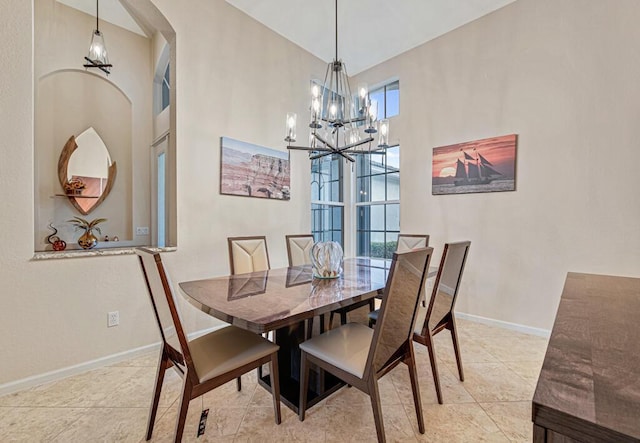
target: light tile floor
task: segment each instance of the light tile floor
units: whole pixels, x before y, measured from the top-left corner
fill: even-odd
[[[426,429],[425,435],[418,432],[407,369],[401,364],[379,382],[387,441],[472,442],[528,442],[532,441],[531,402],[548,339],[518,333],[469,321],[458,320],[465,380],[459,381],[450,336],[446,331],[436,336],[436,350],[445,405],[437,403],[426,347],[415,344]],[[59,442],[143,442],[158,356],[154,353],[9,395],[0,398],[0,441]],[[308,411],[305,421],[301,423],[291,410],[282,405],[283,420],[281,426],[275,426],[270,393],[258,386],[254,372],[243,376],[243,390],[237,393],[234,381],[191,402],[183,440],[197,442],[315,442],[376,441],[376,435],[369,398],[354,388],[344,388]],[[170,370],[165,381],[152,442],[172,441],[182,379]],[[205,435],[196,440],[198,420],[203,406],[210,409]]]

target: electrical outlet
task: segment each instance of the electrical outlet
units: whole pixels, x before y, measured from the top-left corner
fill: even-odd
[[[149,228],[147,227],[136,227],[136,235],[149,235]]]
[[[119,311],[111,311],[113,312],[108,312],[108,327],[112,327],[120,325],[119,324]]]

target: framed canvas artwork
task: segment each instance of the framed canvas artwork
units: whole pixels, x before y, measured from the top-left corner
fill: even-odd
[[[434,148],[432,164],[432,195],[438,195],[509,191],[515,190],[515,169],[517,134],[502,136]]]
[[[290,168],[289,153],[271,149],[225,137],[221,137],[221,155],[220,190],[222,194],[284,200],[290,200]]]

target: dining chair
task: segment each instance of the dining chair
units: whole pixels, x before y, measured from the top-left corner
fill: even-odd
[[[420,296],[433,248],[423,248],[402,253],[394,253],[385,289],[385,294],[376,326],[373,330],[359,323],[350,323],[328,331],[300,344],[301,354],[301,370],[299,420],[304,421],[309,377],[309,369],[312,364],[330,373],[370,396],[378,441],[385,442],[385,436],[378,384],[379,379],[402,362],[408,366],[415,408],[420,432],[425,433],[424,421],[419,391],[412,338]]]
[[[302,234],[298,235],[285,235],[289,267],[311,264],[310,251],[315,242],[314,237],[310,234]]]
[[[421,234],[399,234],[397,239],[396,252],[405,252],[414,249],[428,247],[429,245],[429,235]],[[369,319],[369,326],[372,327],[375,320],[374,319],[377,314],[376,306],[380,305],[381,296],[377,296],[378,301],[374,301],[374,306],[370,310],[368,315]],[[425,294],[426,288],[426,284],[421,293]],[[423,302],[426,306],[426,297],[423,297]]]
[[[174,438],[175,443],[181,441],[190,400],[202,395],[263,364],[269,363],[276,425],[281,423],[281,418],[277,352],[279,347],[258,335],[231,325],[208,333],[192,340],[187,340],[175,302],[171,284],[165,270],[159,253],[143,248],[136,249],[162,340],[162,348],[158,365],[154,391],[148,422],[146,440],[151,439],[163,382],[166,370],[173,367],[183,379],[182,391]]]
[[[424,345],[428,348],[431,366],[439,404],[443,403],[435,354],[435,349],[433,341],[433,336],[446,329],[450,330],[460,380],[464,382],[464,376],[462,364],[454,310],[471,242],[464,241],[445,244],[438,271],[435,281],[431,298],[427,307],[420,306],[414,336],[415,341]]]
[[[397,242],[396,252],[403,252],[414,249],[418,248],[429,247],[429,235],[419,234],[399,234]]]
[[[243,274],[253,272],[266,271],[270,269],[270,265],[266,240],[266,236],[245,236],[243,237],[228,237],[228,244],[231,275]],[[237,390],[240,392],[242,384],[240,375],[237,379]],[[261,334],[266,338],[273,338],[273,332]],[[262,378],[262,367],[258,367],[258,377]]]
[[[230,270],[233,275],[258,271],[270,270],[270,265],[266,240],[266,236],[246,236],[244,237],[229,237],[228,242],[230,265]]]
[[[295,235],[285,235],[289,267],[306,265],[311,264],[310,252],[315,242],[313,235],[309,234],[297,234]],[[307,327],[306,337],[309,338],[312,336],[314,317],[307,319],[306,329]],[[324,332],[325,328],[325,318],[323,313],[320,317],[320,333]]]
[[[467,241],[462,242],[446,243],[435,280],[431,296],[427,306],[419,306],[416,325],[413,337],[414,341],[425,345],[428,350],[438,402],[443,405],[443,401],[433,340],[433,336],[445,329],[449,330],[451,334],[460,380],[464,382],[464,377],[454,312],[455,305],[466,261],[471,243]],[[374,312],[368,317],[375,322],[378,314]]]

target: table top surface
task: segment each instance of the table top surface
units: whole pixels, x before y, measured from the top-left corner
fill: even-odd
[[[297,323],[303,320],[374,297],[384,289],[391,261],[387,260],[359,258],[345,260],[342,275],[334,279],[323,279],[313,278],[310,265],[276,269],[179,283],[180,288],[190,302],[205,312],[219,319],[251,331],[261,333]]]
[[[567,278],[533,401],[533,422],[544,425],[541,421],[561,423],[595,437],[600,441],[638,441],[640,437],[640,327],[638,322],[640,317],[640,279],[599,275],[569,273]]]

